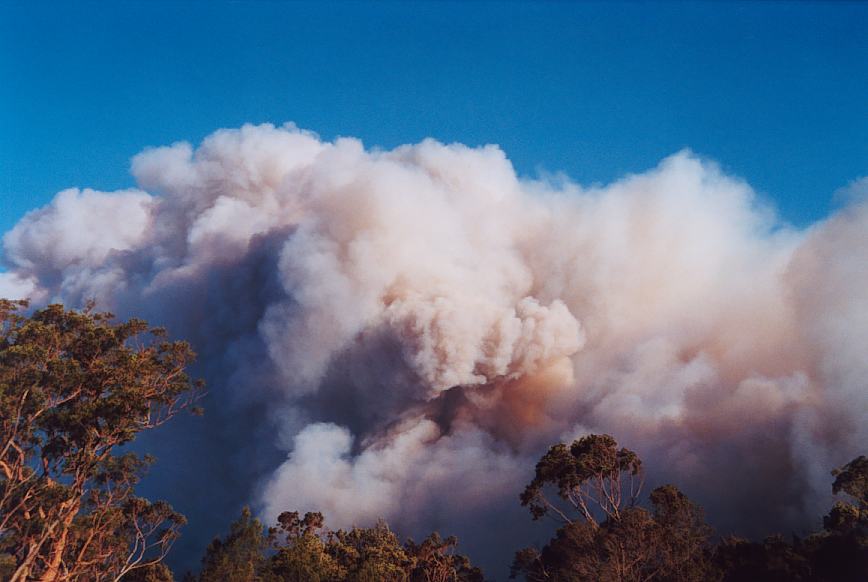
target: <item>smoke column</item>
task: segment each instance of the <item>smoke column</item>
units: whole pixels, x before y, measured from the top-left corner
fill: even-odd
[[[591,432],[608,432],[644,457],[653,481],[675,482],[704,506],[718,530],[751,533],[813,526],[828,504],[829,470],[868,449],[868,207],[858,195],[868,184],[856,183],[851,201],[836,214],[806,229],[793,229],[757,200],[750,186],[684,150],[653,169],[601,187],[584,188],[563,177],[541,180],[519,178],[500,148],[446,145],[430,140],[388,151],[368,150],[355,138],[326,142],[293,126],[249,126],[214,132],[197,149],[186,143],[145,150],[131,161],[138,188],[124,191],[64,190],[49,205],[28,213],[2,240],[8,271],[0,274],[0,295],[78,306],[90,298],[122,316],[143,316],[193,343],[211,391],[205,420],[181,425],[163,439],[160,471],[177,472],[154,487],[190,515],[197,549],[225,527],[239,503],[252,502],[269,521],[282,510],[322,510],[333,527],[368,523],[382,515],[404,534],[458,533],[474,556],[504,564],[529,535],[546,539],[519,507],[517,497],[547,445]],[[211,528],[196,535],[197,519]]]

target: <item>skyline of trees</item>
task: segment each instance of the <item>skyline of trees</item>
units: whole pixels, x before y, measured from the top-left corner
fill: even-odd
[[[77,312],[54,304],[27,314],[27,302],[0,300],[0,580],[49,582],[80,581],[171,582],[177,578],[163,561],[187,520],[166,502],[136,496],[136,486],[155,459],[122,448],[143,431],[154,430],[183,411],[195,412],[204,386],[186,374],[196,355],[185,341],[168,341],[166,332],[135,318],[122,323],[90,306]],[[517,501],[529,510],[532,520],[551,519],[558,528],[544,546],[519,549],[513,557],[511,575],[531,582],[596,580],[609,581],[863,581],[868,579],[868,458],[861,456],[832,471],[831,489],[838,499],[823,520],[823,529],[803,538],[775,535],[758,542],[733,536],[717,537],[700,507],[671,483],[644,494],[644,469],[640,457],[607,434],[590,434],[571,443],[556,443],[538,460],[533,477]],[[368,527],[330,530],[322,513],[286,511],[268,528],[246,506],[224,536],[215,538],[205,551],[199,573],[186,573],[186,582],[373,582],[483,582],[483,572],[458,550],[458,539],[433,532],[420,542],[400,539],[384,520]],[[501,548],[505,558],[515,548]]]

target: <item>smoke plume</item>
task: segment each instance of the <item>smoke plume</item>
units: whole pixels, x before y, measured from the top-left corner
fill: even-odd
[[[144,151],[131,161],[138,189],[113,192],[65,189],[47,206],[29,213],[2,239],[8,271],[0,274],[0,294],[79,305],[91,298],[122,316],[141,315],[192,341],[211,389],[206,426],[185,424],[162,449],[191,482],[185,486],[163,484],[165,494],[193,517],[215,513],[212,505],[189,499],[204,495],[219,506],[253,501],[269,519],[284,509],[323,510],[332,526],[367,523],[382,515],[406,534],[437,528],[471,535],[471,552],[509,552],[526,541],[503,523],[527,523],[516,500],[541,452],[554,441],[605,431],[641,454],[656,481],[674,481],[705,506],[717,527],[749,533],[810,526],[827,504],[830,469],[864,452],[868,441],[868,204],[856,194],[834,215],[806,229],[791,228],[760,202],[747,184],[685,150],[662,161],[658,167],[605,186],[585,188],[562,176],[538,181],[519,177],[500,148],[446,145],[430,140],[388,151],[368,150],[355,138],[326,142],[293,126],[260,125],[217,131],[195,149],[185,142]],[[212,535],[230,519],[221,514]]]

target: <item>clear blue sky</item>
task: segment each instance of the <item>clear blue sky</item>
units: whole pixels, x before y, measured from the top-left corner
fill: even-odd
[[[46,202],[58,190],[72,186],[113,189],[132,185],[128,158],[146,146],[200,139],[216,128],[255,122],[294,122],[327,138],[349,134],[385,148],[431,136],[444,141],[501,144],[521,174],[562,170],[583,183],[606,181],[653,166],[663,157],[686,146],[721,163],[726,170],[745,178],[775,204],[785,218],[801,226],[829,213],[835,190],[868,173],[868,4],[835,3],[541,3],[433,2],[429,3],[167,2],[38,3],[0,2],[0,232],[7,230],[26,210]]]

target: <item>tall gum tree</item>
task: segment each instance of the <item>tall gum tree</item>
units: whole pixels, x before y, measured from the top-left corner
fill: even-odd
[[[643,483],[642,463],[637,454],[629,449],[620,448],[612,436],[591,434],[568,445],[561,443],[552,446],[537,464],[534,478],[521,495],[521,504],[529,508],[534,520],[550,516],[561,525],[553,539],[541,549],[530,547],[517,551],[512,567],[512,578],[521,576],[530,582],[602,580],[608,582],[650,582],[654,581],[703,582],[716,580],[709,561],[711,530],[705,523],[702,511],[674,486],[667,485],[654,489],[649,497],[652,512],[638,505]]]
[[[55,304],[26,315],[27,303],[0,300],[0,577],[15,582],[34,579],[40,582],[117,580],[133,570],[154,565],[164,558],[186,520],[163,501],[152,502],[135,496],[135,486],[153,459],[130,452],[118,453],[118,448],[131,442],[139,432],[156,428],[183,410],[199,412],[195,404],[202,392],[202,384],[191,380],[185,370],[195,357],[187,342],[168,340],[164,331],[137,319],[117,323],[111,314],[95,312],[92,305],[78,312]]]

